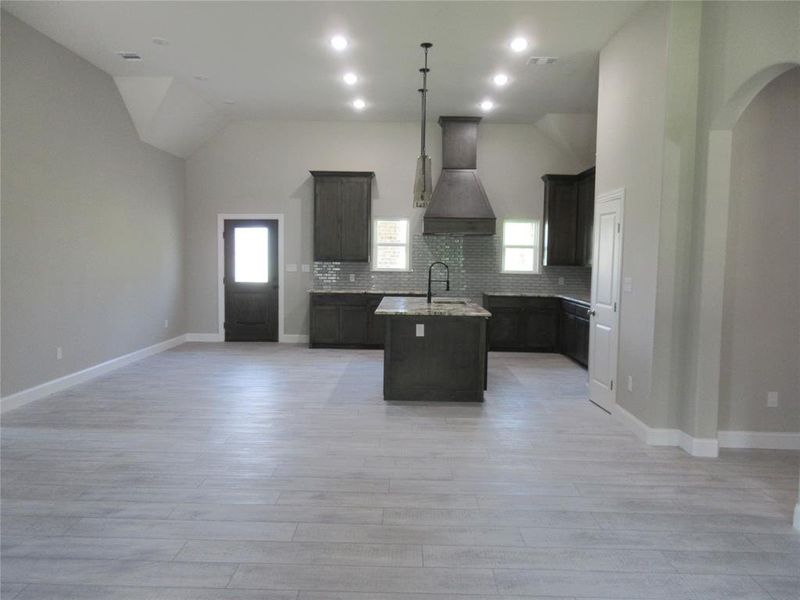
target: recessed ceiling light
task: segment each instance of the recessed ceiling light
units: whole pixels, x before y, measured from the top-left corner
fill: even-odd
[[[159,37],[152,37],[152,42],[157,45],[163,46],[167,46],[169,45],[169,41],[167,39]]]
[[[340,35],[336,35],[331,38],[330,43],[333,48],[338,51],[344,50],[348,45],[348,40],[344,36]]]
[[[353,107],[357,110],[363,110],[366,106],[366,102],[362,99],[360,98],[356,98],[352,103]]]
[[[506,85],[508,82],[508,76],[502,73],[497,73],[493,78],[493,80],[494,84],[501,87]]]
[[[203,75],[194,75],[193,78],[198,81],[207,81],[208,79],[208,77]]]
[[[480,108],[485,112],[491,111],[494,107],[494,103],[490,100],[485,100],[480,103]]]
[[[521,37],[517,37],[512,40],[509,45],[511,49],[515,52],[521,52],[525,50],[528,46],[528,42],[525,38]]]
[[[142,57],[138,53],[132,52],[121,51],[116,53],[123,59],[127,61],[141,61]]]
[[[358,77],[355,73],[349,72],[343,76],[343,80],[345,84],[349,85],[353,85],[357,83],[358,79]]]

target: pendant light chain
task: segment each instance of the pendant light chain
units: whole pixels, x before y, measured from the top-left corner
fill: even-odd
[[[427,94],[427,76],[429,71],[428,64],[428,50],[432,47],[431,43],[425,42],[420,45],[424,51],[424,67],[418,70],[422,73],[422,87],[418,90],[421,95],[421,127],[420,156],[418,160],[414,185],[414,199],[413,203],[414,207],[421,208],[426,208],[432,196],[431,172],[430,159],[426,153]]]

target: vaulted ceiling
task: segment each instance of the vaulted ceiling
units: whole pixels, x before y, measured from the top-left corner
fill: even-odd
[[[598,51],[621,25],[642,6],[642,2],[173,2],[169,1],[87,2],[5,2],[3,8],[115,77],[131,112],[140,134],[157,138],[165,123],[199,132],[231,118],[248,119],[413,121],[419,118],[419,69],[422,58],[419,42],[433,42],[430,58],[429,113],[433,117],[443,114],[480,114],[479,102],[490,98],[496,106],[484,117],[495,122],[535,122],[550,113],[592,113],[596,110]],[[507,43],[516,36],[526,37],[530,46],[523,52],[513,52]],[[334,34],[344,35],[350,43],[344,51],[336,52],[329,43]],[[528,65],[530,56],[557,56],[555,64],[544,66]],[[350,70],[360,76],[357,85],[345,86],[341,77]],[[493,74],[506,73],[510,82],[500,89],[492,83]],[[195,142],[177,143],[170,151],[185,155]],[[142,61],[124,61],[117,53],[122,51],[139,53]],[[368,103],[363,111],[353,110],[352,101],[358,96]]]

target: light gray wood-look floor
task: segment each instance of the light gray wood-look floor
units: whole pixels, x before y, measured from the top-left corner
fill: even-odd
[[[725,451],[719,459],[695,459],[675,448],[648,448],[586,399],[585,372],[557,355],[492,354],[488,390],[484,405],[387,403],[382,400],[382,352],[311,349],[286,344],[187,344],[68,391],[4,414],[2,423],[2,598],[24,600],[89,599],[166,600],[435,600],[507,598],[556,598],[710,600],[800,599],[800,536],[790,526],[797,485],[797,456],[789,452]]]

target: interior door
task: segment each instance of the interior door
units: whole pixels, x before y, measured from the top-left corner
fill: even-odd
[[[278,298],[279,282],[278,259],[278,220],[226,220],[224,226],[225,269],[224,277],[225,325],[225,341],[278,341]]]
[[[619,298],[621,272],[623,195],[621,190],[596,199],[594,215],[594,239],[590,323],[589,360],[589,380],[591,400],[610,412],[615,404],[618,348]]]

